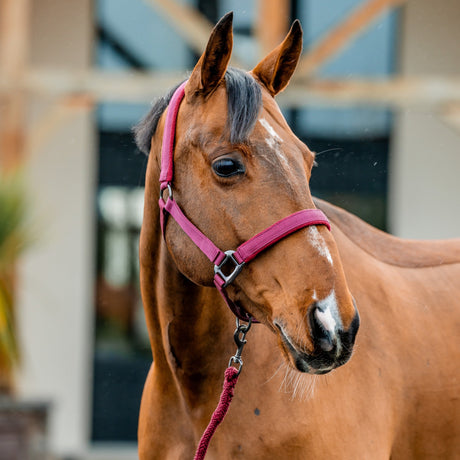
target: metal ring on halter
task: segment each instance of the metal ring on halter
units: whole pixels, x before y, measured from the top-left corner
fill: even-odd
[[[219,275],[224,282],[223,288],[227,287],[236,277],[241,271],[245,262],[239,263],[234,256],[236,251],[232,250],[227,250],[229,251],[225,251],[225,256],[223,260],[222,260],[220,264],[214,266],[214,271],[215,275]],[[224,266],[228,264],[230,261],[233,265],[233,269],[229,275],[224,274],[222,270]]]
[[[166,188],[168,189],[168,198],[173,199],[173,196],[172,187],[170,183],[167,183],[166,187],[164,187],[160,186],[160,200],[161,198],[164,202],[165,201],[163,197],[163,193]]]

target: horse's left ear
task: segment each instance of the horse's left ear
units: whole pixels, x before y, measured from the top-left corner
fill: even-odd
[[[300,23],[297,19],[292,25],[290,30],[284,41],[261,61],[252,71],[253,75],[259,79],[273,96],[274,96],[285,88],[289,82],[296,67],[302,51],[302,39],[303,33]]]
[[[218,85],[224,76],[231,56],[233,41],[232,23],[233,21],[233,13],[229,12],[217,23],[212,32],[205,51],[199,60],[194,69],[185,88],[186,97],[190,98],[197,94],[207,95],[213,91]]]

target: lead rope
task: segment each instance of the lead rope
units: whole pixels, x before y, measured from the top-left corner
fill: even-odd
[[[243,362],[241,356],[244,345],[248,342],[245,338],[252,324],[252,319],[250,319],[247,325],[240,324],[240,320],[237,317],[236,322],[237,327],[234,333],[234,338],[237,348],[235,355],[231,357],[227,368],[224,375],[224,381],[223,388],[218,405],[215,410],[207,427],[201,438],[193,460],[203,460],[206,454],[210,441],[218,426],[223,420],[228,410],[234,395],[234,390],[243,366]],[[239,365],[239,368],[234,367],[232,363]]]

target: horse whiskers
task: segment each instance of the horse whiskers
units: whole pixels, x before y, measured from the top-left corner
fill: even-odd
[[[320,152],[314,152],[315,160],[314,158],[313,166],[317,167],[318,166],[317,157],[320,155],[334,151],[341,151],[344,149],[339,147],[337,148],[333,148],[324,150]]]
[[[283,380],[280,385],[279,391],[285,393],[291,393],[291,400],[297,399],[303,401],[313,397],[317,376],[315,375],[304,374],[293,369],[286,363],[284,363],[285,369],[285,375]]]
[[[305,374],[294,369],[283,359],[278,366],[272,376],[267,379],[262,385],[265,385],[272,381],[284,367],[285,371],[284,376],[279,387],[279,392],[287,394],[291,394],[291,400],[299,400],[304,401],[313,397],[316,383],[318,375]]]
[[[303,394],[303,390],[302,386],[305,387],[302,385],[300,385],[302,375],[300,374],[298,374],[295,378],[295,385],[293,389],[292,395],[292,399],[296,399],[297,396],[301,397]]]
[[[276,376],[283,366],[283,365],[287,364],[283,361],[281,361],[281,362],[271,377],[270,377],[262,384],[265,385],[268,383]]]
[[[295,342],[303,353],[308,354],[307,344],[305,342],[301,337],[301,332],[302,334],[304,324],[301,322],[299,322],[295,333]]]
[[[284,376],[280,384],[279,391],[283,393],[291,394],[291,400],[300,400],[304,401],[312,397],[314,393],[315,385],[318,376],[303,373],[296,370],[283,359],[271,377],[264,383],[271,382],[284,366],[285,371]],[[299,322],[293,335],[296,345],[301,352],[308,354],[306,341],[301,338],[304,324],[303,322]]]
[[[335,147],[337,148],[332,148],[324,150],[320,152],[315,152],[315,158],[320,155],[334,151],[343,151],[344,149],[340,147]]]

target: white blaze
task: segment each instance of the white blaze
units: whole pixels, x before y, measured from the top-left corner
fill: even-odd
[[[278,135],[274,129],[265,118],[260,118],[259,121],[261,124],[266,130],[270,136],[271,137],[266,139],[267,143],[272,143],[276,141],[280,142],[281,144],[282,140],[280,136]]]
[[[331,265],[333,265],[332,257],[326,243],[316,227],[311,225],[308,229],[310,236],[310,243],[317,251],[322,257],[326,258]]]
[[[317,302],[317,307],[314,314],[316,318],[323,326],[328,332],[333,333],[336,331],[337,327],[341,322],[339,316],[338,308],[335,293],[333,289],[330,294],[324,299]]]
[[[290,166],[287,159],[284,155],[279,147],[282,142],[283,142],[282,138],[278,135],[274,129],[265,118],[260,118],[259,121],[260,123],[268,133],[268,137],[264,138],[266,143],[272,150],[276,155],[284,167],[289,170]]]

